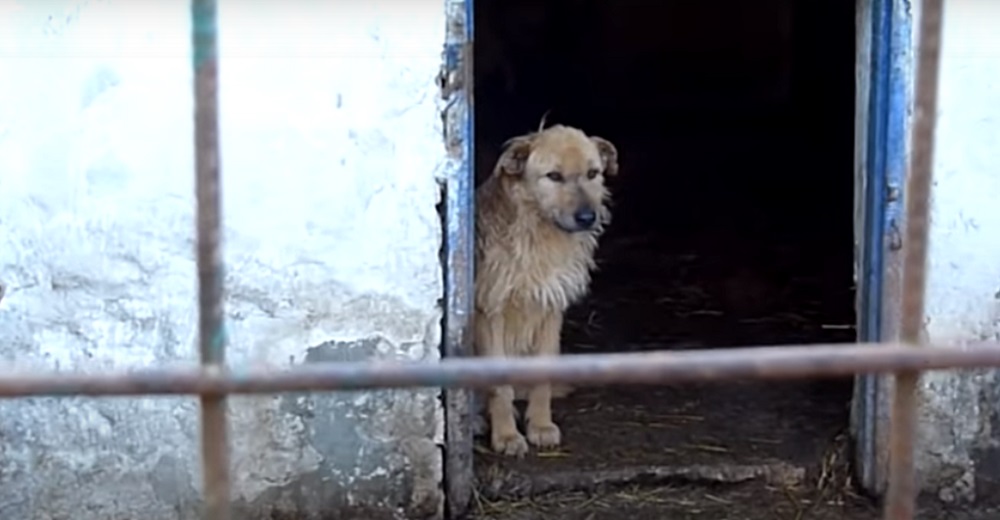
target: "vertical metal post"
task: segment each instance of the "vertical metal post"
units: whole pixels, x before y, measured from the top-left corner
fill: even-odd
[[[442,89],[447,105],[443,113],[446,139],[446,148],[454,166],[450,170],[445,186],[444,236],[445,324],[443,354],[447,357],[464,357],[472,355],[474,262],[474,133],[472,39],[474,27],[473,0],[447,0],[446,5],[447,27]],[[444,473],[447,513],[450,518],[463,517],[473,494],[473,437],[472,424],[475,413],[473,406],[473,393],[467,389],[444,389],[446,438],[445,465]]]
[[[195,108],[197,255],[199,290],[199,346],[201,362],[205,371],[219,371],[225,363],[226,337],[223,320],[223,275],[220,247],[221,223],[219,130],[218,125],[218,105],[217,0],[191,0]],[[204,514],[205,520],[230,520],[230,507],[229,448],[227,417],[227,396],[223,394],[209,395],[201,395],[201,443],[205,499]]]
[[[912,154],[906,192],[906,226],[900,330],[900,341],[916,346],[920,343],[923,326],[929,217],[941,41],[943,9],[943,0],[921,0],[920,23],[917,57],[914,117],[911,148]],[[891,416],[891,434],[889,478],[885,516],[886,520],[909,520],[914,518],[917,491],[914,465],[916,417],[916,393],[919,371],[896,372],[894,398]]]

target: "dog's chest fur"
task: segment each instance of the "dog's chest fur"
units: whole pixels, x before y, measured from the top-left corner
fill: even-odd
[[[592,271],[595,267],[594,256],[602,226],[591,231],[571,234],[558,229],[535,215],[519,214],[512,208],[489,207],[492,201],[481,200],[480,211],[492,211],[490,217],[481,216],[477,222],[477,261],[476,306],[482,312],[490,313],[503,312],[513,307],[527,311],[564,310],[585,295],[588,290]]]

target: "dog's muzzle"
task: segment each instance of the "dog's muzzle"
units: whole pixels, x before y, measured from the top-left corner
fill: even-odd
[[[589,207],[581,207],[571,215],[567,216],[561,215],[554,219],[556,225],[565,232],[570,233],[586,232],[592,230],[597,223],[598,217],[596,211]]]
[[[573,218],[575,223],[580,230],[588,230],[593,227],[597,220],[597,214],[592,208],[581,208],[574,213]]]

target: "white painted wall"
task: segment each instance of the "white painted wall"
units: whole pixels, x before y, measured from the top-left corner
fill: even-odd
[[[436,84],[445,29],[444,5],[437,1],[392,2],[223,0],[221,7],[221,122],[227,304],[231,362],[278,366],[320,359],[436,358],[439,354],[442,276],[439,260],[441,225],[435,208],[445,157]],[[0,3],[0,280],[10,287],[0,306],[1,370],[100,371],[196,362],[192,82],[188,2],[68,0],[22,1]],[[269,518],[272,511],[311,513],[335,507],[363,518],[420,518],[440,515],[442,413],[436,391],[232,399],[233,472],[240,519]],[[93,520],[114,518],[193,519],[200,489],[196,400],[187,398],[136,399],[38,399],[0,402],[0,518]]]
[[[927,332],[930,342],[949,343],[1000,339],[1000,176],[1000,30],[1000,3],[980,0],[948,0],[946,5],[935,158],[927,307]],[[984,498],[1000,489],[1000,407],[1000,379],[995,371],[939,372],[924,376],[921,470],[925,479],[938,487],[940,497],[947,500]]]

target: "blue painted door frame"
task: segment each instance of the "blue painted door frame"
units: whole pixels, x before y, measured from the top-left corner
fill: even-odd
[[[474,178],[475,152],[472,67],[473,18],[473,0],[444,0],[447,21],[443,63],[438,80],[445,103],[442,113],[442,128],[447,157],[445,182],[442,187],[443,213],[443,245],[442,258],[444,281],[442,355],[449,357],[464,357],[472,354],[472,330],[474,267]],[[473,462],[472,393],[462,389],[446,389],[443,393],[445,413],[444,485],[446,515],[450,518],[463,518],[472,499],[474,481]]]
[[[896,338],[897,331],[901,258],[899,254],[904,185],[908,159],[908,126],[911,102],[912,26],[912,8],[910,0],[858,0],[858,90],[857,108],[858,124],[856,188],[856,240],[859,247],[857,263],[858,340],[864,342],[888,341]],[[856,447],[856,469],[862,487],[877,496],[884,491],[886,459],[887,407],[885,382],[882,376],[866,375],[856,378],[851,427]]]
[[[860,341],[885,341],[896,336],[899,260],[897,243],[901,225],[903,183],[907,164],[907,133],[911,100],[912,20],[910,0],[857,0],[858,19],[856,191],[856,210],[858,336]],[[445,236],[443,257],[445,281],[443,356],[471,355],[471,334],[474,226],[474,116],[472,74],[473,0],[444,0],[449,25],[440,80],[446,107],[443,113],[443,129],[449,162],[447,180],[443,187]],[[880,495],[884,484],[886,415],[884,380],[875,376],[859,376],[855,384],[851,430],[856,442],[856,465],[863,488]],[[446,414],[445,485],[449,517],[460,517],[467,509],[474,481],[469,392],[448,389],[444,394]]]

